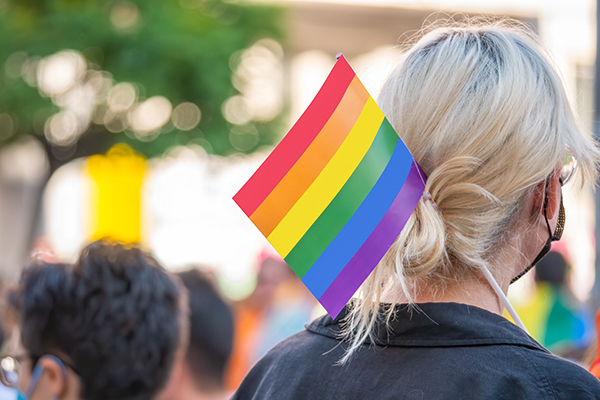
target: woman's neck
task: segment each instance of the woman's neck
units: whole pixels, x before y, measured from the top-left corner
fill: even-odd
[[[504,309],[502,302],[482,272],[444,285],[444,287],[439,287],[439,281],[432,282],[426,278],[417,278],[417,281],[409,283],[420,289],[411,301],[416,303],[435,302],[450,302],[461,303],[476,306],[501,315]],[[517,247],[512,247],[513,251],[500,252],[491,260],[488,268],[502,291],[506,295],[512,278],[521,272],[529,261],[522,251],[514,251]],[[406,303],[410,301],[400,289],[392,294],[384,294],[382,301],[388,302]],[[513,246],[519,246],[516,237]]]
[[[450,302],[466,304],[476,306],[497,314],[502,314],[503,310],[503,306],[500,300],[483,275],[481,278],[465,280],[459,283],[447,285],[443,290],[435,291],[421,289],[420,293],[412,300],[417,303],[436,302]],[[403,302],[407,300],[405,297]]]

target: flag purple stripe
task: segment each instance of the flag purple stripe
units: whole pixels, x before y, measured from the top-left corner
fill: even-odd
[[[403,186],[390,207],[370,236],[319,299],[319,301],[331,316],[335,318],[343,308],[376,266],[379,260],[383,257],[400,233],[412,213],[423,193],[426,176],[417,163],[413,161],[409,174]]]

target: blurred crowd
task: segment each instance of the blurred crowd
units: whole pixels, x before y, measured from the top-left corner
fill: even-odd
[[[256,361],[280,340],[302,329],[314,313],[316,301],[278,255],[266,249],[257,258],[257,280],[255,289],[246,299],[233,303],[222,297],[214,276],[198,267],[177,273],[169,273],[151,256],[135,246],[106,241],[97,241],[87,246],[73,265],[57,263],[46,249],[37,252],[33,262],[23,273],[18,286],[2,286],[0,338],[2,349],[0,364],[0,399],[153,399],[164,400],[225,399],[230,396]]]
[[[275,344],[301,329],[319,310],[313,297],[280,257],[270,249],[263,250],[256,259],[257,276],[255,290],[246,298],[234,303],[224,298],[220,292],[215,277],[199,267],[173,274],[166,271],[148,254],[134,246],[105,241],[97,241],[87,246],[74,265],[57,263],[43,243],[39,243],[32,263],[24,272],[18,285],[2,287],[0,330],[1,353],[0,370],[0,399],[152,399],[163,400],[226,399],[234,392],[253,365]],[[553,352],[588,367],[596,353],[593,316],[591,311],[574,297],[568,286],[569,266],[562,253],[553,250],[535,269],[535,287],[516,307],[534,337]]]
[[[135,246],[106,241],[97,241],[87,246],[74,265],[58,263],[43,242],[39,242],[31,264],[24,271],[18,285],[2,286],[0,330],[1,353],[0,370],[0,399],[152,399],[163,400],[226,399],[232,394],[255,363],[278,342],[298,331],[319,312],[315,300],[283,260],[272,249],[264,249],[256,259],[256,287],[248,297],[236,302],[229,301],[221,294],[215,277],[204,268],[196,267],[177,273],[169,273],[151,256]],[[588,367],[596,355],[595,327],[592,311],[576,299],[569,288],[569,264],[561,252],[553,251],[535,268],[535,284],[528,295],[516,307],[533,337],[553,352]]]
[[[1,287],[0,314],[0,382],[0,399],[154,399],[161,400],[228,399],[254,364],[278,342],[300,330],[320,311],[314,298],[280,256],[271,249],[265,249],[256,257],[256,286],[247,298],[234,302],[227,300],[220,292],[216,278],[205,267],[197,266],[178,273],[171,273],[162,268],[154,258],[135,246],[106,241],[93,242],[83,250],[77,262],[71,265],[57,262],[44,241],[37,243],[32,262],[24,271],[18,285]],[[569,264],[564,251],[551,251],[535,269],[534,284],[526,297],[516,302],[516,307],[532,336],[550,350],[587,368],[597,356],[593,311],[577,300],[569,288]]]

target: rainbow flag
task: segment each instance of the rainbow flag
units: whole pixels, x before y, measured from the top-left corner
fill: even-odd
[[[423,193],[426,176],[354,72],[344,57],[340,55],[333,69],[311,104],[284,138],[254,174],[235,196],[234,200],[274,247],[332,317],[336,317],[376,266],[400,233]]]

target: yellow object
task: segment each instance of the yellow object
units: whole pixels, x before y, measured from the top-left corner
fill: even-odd
[[[543,344],[547,326],[548,317],[554,301],[554,297],[551,286],[543,283],[538,283],[533,292],[525,302],[514,304],[515,310],[523,322],[531,336],[539,342]],[[505,309],[503,316],[513,322],[514,322]]]
[[[92,179],[91,200],[92,204],[91,221],[91,236],[93,240],[106,239],[114,240],[124,243],[136,243],[140,241],[141,190],[146,166],[145,158],[137,154],[128,146],[124,144],[117,144],[110,149],[106,155],[95,155],[88,158],[87,163],[87,169]]]

